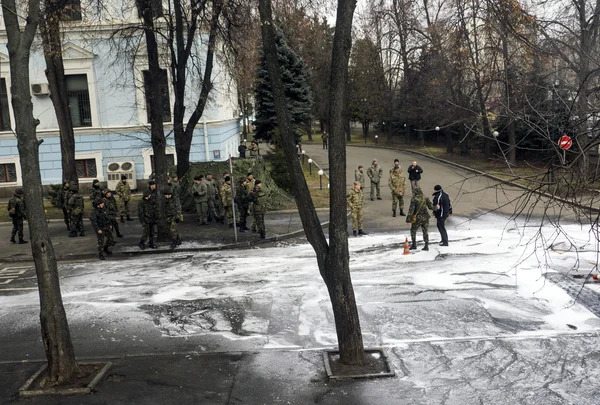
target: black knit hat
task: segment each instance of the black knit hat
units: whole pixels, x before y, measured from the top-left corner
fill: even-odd
[[[100,182],[99,181],[98,179],[94,179],[92,183],[94,185]]]
[[[255,182],[255,186],[256,185],[262,184],[261,180],[256,180]]]
[[[225,178],[225,182],[231,181],[231,180],[230,176],[226,176]]]
[[[15,195],[19,195],[19,196],[23,195],[23,189],[21,188],[17,188],[15,191]]]
[[[434,188],[435,191],[439,191],[443,189],[442,188],[441,185],[436,185]]]
[[[125,175],[121,175],[121,180],[126,180],[127,178],[127,176]]]

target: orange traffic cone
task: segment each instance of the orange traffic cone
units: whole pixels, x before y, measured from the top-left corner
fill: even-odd
[[[409,248],[409,244],[407,236],[405,242],[404,246],[404,250],[403,255],[409,255],[411,254]]]

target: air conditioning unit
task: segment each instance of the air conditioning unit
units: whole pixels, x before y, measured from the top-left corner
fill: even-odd
[[[137,181],[134,162],[112,162],[107,165],[107,187],[111,190],[115,190],[117,185],[121,180],[121,176],[125,175],[130,186],[133,191],[137,188]]]
[[[37,84],[32,84],[31,87],[32,94],[37,96],[44,95],[48,95],[49,93],[49,88],[48,84],[44,83],[39,83]]]

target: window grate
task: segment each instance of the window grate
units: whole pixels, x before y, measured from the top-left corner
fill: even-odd
[[[69,75],[65,76],[67,88],[67,94],[73,127],[85,127],[92,126],[91,109],[88,86],[87,79],[87,75],[84,74],[80,75]]]
[[[93,178],[97,177],[96,160],[94,159],[81,159],[75,161],[77,170],[77,174],[78,178]]]
[[[17,181],[16,166],[14,163],[9,163],[5,164],[0,164],[0,183],[4,183],[15,182]]]

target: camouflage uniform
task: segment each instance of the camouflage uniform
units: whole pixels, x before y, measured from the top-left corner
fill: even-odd
[[[365,183],[365,174],[359,170],[355,170],[355,181],[358,181],[361,185],[361,189],[364,187]]]
[[[169,225],[169,232],[172,242],[172,249],[176,245],[180,238],[179,237],[177,229],[177,222],[179,222],[180,212],[177,206],[177,202],[173,197],[165,199],[165,214],[167,222]]]
[[[370,197],[372,201],[376,195],[377,199],[381,199],[380,188],[380,182],[383,172],[383,171],[379,165],[375,166],[376,165],[371,165],[368,170],[367,174],[370,179],[371,184],[370,191]]]
[[[90,198],[92,202],[96,200],[97,199],[102,197],[101,192],[100,186],[98,182],[97,182],[92,185],[91,193],[90,194]]]
[[[208,209],[208,194],[207,185],[203,179],[198,183],[193,183],[192,189],[196,207],[196,210],[198,217],[199,224],[202,225],[207,223]]]
[[[421,227],[423,234],[423,239],[427,247],[429,241],[428,232],[428,227],[430,216],[429,210],[433,210],[433,205],[430,199],[424,196],[420,188],[415,188],[413,191],[413,196],[411,200],[410,207],[407,213],[406,223],[410,223],[414,216],[416,221],[411,226],[411,238],[413,246],[411,248],[416,249],[416,234],[419,227]]]
[[[362,190],[358,190],[352,189],[346,197],[348,205],[351,211],[352,223],[352,227],[353,231],[362,230],[363,226],[363,202],[364,202]]]
[[[250,201],[248,205],[248,214],[251,218],[251,228],[252,232],[256,232],[256,223],[254,215],[253,206],[254,205],[252,201]],[[246,182],[246,188],[249,194],[253,192],[255,188],[256,180],[257,179],[248,179],[247,177]]]
[[[181,213],[182,209],[181,208],[181,186],[178,181],[172,181],[171,185],[173,192],[172,198],[175,202],[176,208],[177,206],[177,211]]]
[[[104,206],[104,210],[107,214],[111,220],[111,224],[115,232],[118,237],[122,237],[123,236],[120,232],[119,228],[119,224],[117,218],[118,212],[117,207],[117,203],[115,198],[111,192],[111,197],[107,197],[106,192],[103,198]]]
[[[25,209],[25,204],[22,198],[22,195],[15,193],[13,197],[9,200],[8,207],[9,215],[12,219],[13,227],[11,234],[10,242],[16,243],[15,237],[18,233],[19,243],[25,243],[24,239],[23,230],[23,221],[27,219]],[[10,211],[14,209],[14,214],[10,215]]]
[[[138,218],[143,228],[141,240],[142,243],[145,243],[146,239],[149,238],[150,246],[154,244],[153,226],[156,221],[155,216],[155,212],[154,207],[151,201],[143,198],[138,205]]]
[[[249,193],[247,187],[240,183],[240,184],[236,191],[235,201],[238,209],[239,215],[239,219],[240,231],[244,231],[246,228],[246,222],[248,215],[248,211],[250,199]]]
[[[130,213],[129,208],[129,203],[131,196],[131,189],[127,181],[120,181],[116,187],[115,191],[119,198],[118,202],[119,214],[122,217],[126,216],[129,218]]]
[[[84,201],[83,196],[79,194],[78,189],[73,189],[73,193],[69,199],[68,206],[70,213],[71,232],[70,236],[77,236],[77,232],[79,232],[80,236],[84,236],[83,218],[84,210]]]
[[[257,157],[259,153],[259,148],[257,144],[253,141],[252,141],[248,149],[249,149],[250,153],[250,157]]]
[[[210,179],[205,178],[204,182],[205,182],[207,189],[207,218],[210,222],[214,218],[215,221],[220,221],[220,216],[217,211],[216,207],[217,191],[216,184],[214,179]]]
[[[264,217],[267,210],[267,202],[266,193],[259,188],[256,188],[254,192],[251,195],[252,202],[253,208],[253,215],[254,221],[256,228],[259,233],[261,238],[265,238],[265,230]]]
[[[397,207],[399,204],[401,215],[404,215],[403,210],[404,206],[403,195],[405,192],[405,177],[401,172],[397,173],[393,170],[390,172],[389,185],[392,195],[392,205],[393,215],[395,216]]]
[[[225,211],[224,215],[226,216],[228,224],[233,224],[233,209],[231,200],[232,196],[232,192],[230,184],[224,183],[221,188],[221,192],[220,194],[222,203]]]
[[[71,191],[67,181],[63,183],[62,187],[57,193],[57,206],[62,209],[63,213],[64,221],[67,227],[67,230],[70,231],[70,216],[68,212],[68,202],[71,195]]]
[[[113,218],[107,209],[105,203],[105,207],[101,208],[97,205],[91,213],[89,217],[97,237],[97,242],[98,252],[101,253],[108,250],[109,247],[113,245],[114,240],[111,228],[113,222]],[[102,233],[98,235],[98,231],[102,231]],[[105,202],[105,199],[99,201]]]

